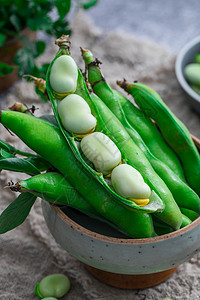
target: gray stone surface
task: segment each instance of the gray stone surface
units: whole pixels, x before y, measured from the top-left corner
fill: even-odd
[[[165,1],[155,0],[141,0],[137,1],[133,0],[99,0],[99,3],[93,8],[87,11],[87,13],[93,20],[97,26],[105,30],[122,30],[131,34],[153,40],[161,44],[169,47],[172,52],[176,53],[190,40],[200,34],[199,32],[200,24],[200,0],[169,0]]]

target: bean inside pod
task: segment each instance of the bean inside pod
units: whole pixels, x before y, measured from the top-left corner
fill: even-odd
[[[131,166],[127,164],[122,164],[113,169],[113,170],[111,174],[111,180],[114,188],[117,193],[123,197],[133,201],[142,206],[148,204],[150,195],[151,195],[151,190],[147,184],[145,183],[143,178],[139,172]]]
[[[63,127],[68,131],[72,133],[79,134],[86,134],[94,130],[94,129],[96,125],[96,118],[91,114],[91,110],[89,106],[85,100],[81,97],[80,96],[75,94],[72,94],[67,96],[62,100],[58,103],[58,113],[60,117]]]
[[[104,134],[100,132],[94,132],[89,135],[85,136],[81,141],[81,149],[88,160],[90,160],[94,165],[97,171],[101,172],[105,175],[111,173],[112,169],[118,165],[120,163],[121,159],[121,154],[118,148],[117,147],[109,137]]]
[[[67,55],[62,55],[56,59],[52,66],[49,80],[52,88],[60,99],[71,93],[74,93],[76,89],[77,83],[78,73],[77,66],[73,58]]]

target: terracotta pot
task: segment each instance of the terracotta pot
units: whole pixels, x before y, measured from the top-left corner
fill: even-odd
[[[11,65],[14,65],[14,58],[16,54],[16,53],[22,46],[22,45],[21,41],[16,38],[12,38],[4,43],[4,44],[0,49],[0,60],[3,64],[4,63]],[[18,78],[17,69],[11,73],[5,76],[0,78],[0,93],[4,91],[10,87]],[[34,32],[26,28],[21,33],[21,35],[25,35],[26,36],[31,40],[35,40],[36,38],[36,32]]]

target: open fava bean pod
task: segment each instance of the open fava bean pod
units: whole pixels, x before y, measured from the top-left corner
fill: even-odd
[[[63,56],[68,57],[69,53],[68,49],[69,43],[68,37],[66,36],[56,42],[60,45],[60,49],[58,53],[52,62],[49,69],[47,73],[47,89],[57,122],[61,131],[65,137],[67,142],[70,146],[77,159],[82,165],[82,169],[86,170],[94,180],[100,182],[103,189],[107,190],[112,197],[117,201],[117,200],[122,204],[127,206],[136,211],[147,212],[161,211],[164,207],[162,201],[158,195],[152,190],[150,204],[143,207],[140,207],[133,202],[120,196],[114,192],[106,182],[105,178],[103,178],[102,173],[100,173],[95,170],[88,164],[86,162],[81,155],[76,140],[85,137],[78,135],[66,131],[62,124],[61,120],[58,113],[57,105],[61,101],[56,98],[56,91],[53,90],[51,86],[51,71],[53,66],[57,59]],[[127,158],[124,153],[124,152],[129,150],[129,141],[130,139],[128,135],[124,136],[123,141],[120,141],[119,137],[116,139],[117,128],[115,128],[116,134],[111,135],[110,129],[108,125],[102,118],[100,111],[98,110],[90,97],[85,83],[82,75],[77,66],[78,74],[77,87],[75,93],[84,99],[90,107],[92,115],[96,118],[97,122],[95,132],[101,132],[110,138],[116,145],[120,151],[122,156],[122,160],[127,160]],[[107,115],[107,121],[111,121],[113,115]],[[123,135],[121,122],[116,125],[120,125],[121,135]],[[122,144],[119,144],[123,142],[124,148],[122,150]],[[73,182],[72,184],[74,185],[77,183]],[[125,150],[125,143],[126,147],[127,150]],[[113,152],[113,157],[115,154]],[[71,179],[72,181],[76,179]]]
[[[194,210],[198,213],[200,213],[200,199],[198,195],[186,182],[182,166],[181,165],[176,154],[168,145],[161,134],[158,130],[153,122],[145,115],[143,111],[137,108],[125,97],[118,92],[112,89],[111,88],[103,76],[99,66],[99,61],[93,57],[91,51],[80,48],[86,65],[86,72],[88,76],[88,79],[95,92],[117,117],[121,122],[133,140],[143,152],[156,172],[165,183],[172,194],[174,199],[179,206]],[[98,98],[94,93],[90,93],[96,104],[100,103]]]

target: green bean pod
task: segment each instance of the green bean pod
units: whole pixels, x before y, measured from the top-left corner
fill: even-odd
[[[183,207],[188,209],[192,209],[198,213],[200,213],[200,198],[185,182],[180,179],[178,175],[173,172],[169,167],[159,160],[151,153],[146,145],[137,132],[137,131],[132,128],[126,128],[130,136],[135,143],[143,152],[149,161],[156,172],[164,181],[171,192],[175,200],[179,207]],[[106,113],[108,109],[102,100],[95,94],[91,92],[91,96],[97,108],[102,112],[101,115],[105,123],[107,117]],[[109,121],[113,125],[109,128],[116,128],[115,123],[116,118],[113,114]],[[160,218],[162,218],[162,214],[159,214]]]
[[[193,221],[199,217],[199,214],[193,210],[192,209],[188,209],[181,207],[180,209],[182,213],[183,214],[189,218],[189,219]]]
[[[0,116],[0,122],[14,133],[29,147],[34,151],[43,157],[65,176],[66,178],[94,208],[97,212],[120,228],[123,231],[132,237],[137,238],[141,238],[150,237],[155,235],[150,214],[142,213],[138,213],[126,208],[118,203],[108,190],[102,187],[102,183],[89,174],[88,169],[83,166],[77,156],[70,144],[68,144],[59,129],[55,126],[43,120],[29,115],[11,111],[1,111]],[[74,143],[74,139],[71,137],[71,143]]]
[[[154,120],[161,131],[163,136],[172,149],[176,152],[182,163],[183,168],[186,179],[188,183],[195,192],[200,196],[200,156],[198,151],[194,143],[188,130],[182,122],[174,115],[161,98],[154,90],[147,86],[142,84],[136,83],[131,84],[125,81],[117,83],[135,98],[134,99],[137,104],[149,118],[151,118]]]
[[[94,209],[81,195],[66,179],[63,175],[53,172],[47,172],[49,173],[40,174],[18,182],[10,187],[11,191],[22,192],[29,192],[36,196],[48,201],[51,203],[58,205],[64,205],[72,207],[84,212],[89,215],[99,215]]]
[[[160,222],[161,221],[157,219],[153,219],[153,220],[155,231],[158,235],[162,235],[167,234],[173,232],[173,228],[164,223]],[[181,228],[182,228],[190,224],[191,222],[192,224],[192,220],[187,216],[182,213],[182,219]]]
[[[171,193],[165,184],[155,172],[148,161],[145,156],[142,152],[135,144],[127,134],[120,122],[121,127],[120,128],[115,124],[115,129],[110,126],[108,127],[112,129],[114,134],[110,135],[109,132],[105,126],[113,116],[109,114],[102,123],[102,111],[98,111],[88,92],[82,75],[78,69],[79,75],[78,74],[77,88],[75,93],[81,96],[89,105],[93,114],[97,118],[97,123],[96,130],[104,132],[107,135],[114,141],[122,153],[122,148],[117,144],[117,140],[123,142],[124,146],[123,153],[124,153],[124,157],[128,163],[141,173],[145,181],[150,187],[153,192],[164,201],[165,205],[165,211],[159,216],[169,224],[176,230],[180,227],[181,221],[181,214],[179,209],[176,203],[173,198]],[[68,51],[69,50],[65,49],[66,44],[66,40],[63,47],[61,44],[61,48],[55,58],[52,62],[48,71],[47,78],[47,90],[54,109],[54,113],[56,117],[61,130],[66,138],[66,140],[70,141],[68,133],[63,129],[58,116],[56,108],[56,100],[54,96],[54,93],[51,89],[49,79],[49,75],[51,71],[51,67],[57,58],[61,55],[69,55]],[[141,207],[140,211],[144,210],[148,208],[150,213],[151,201],[147,206]],[[95,175],[94,170],[90,170],[87,165],[86,167],[91,171],[91,175]],[[117,136],[119,132],[122,137]],[[123,130],[122,133],[119,131]],[[78,154],[77,157],[78,160]]]
[[[88,216],[92,218],[97,219],[109,225],[117,230],[122,231],[115,225],[106,219],[95,210],[72,185],[68,182],[64,176],[58,173],[52,172],[47,172],[49,173],[40,174],[18,182],[10,187],[11,190],[22,193],[23,192],[28,192],[49,202],[58,205],[62,205],[71,207],[76,209],[80,211]]]
[[[97,121],[96,131],[102,132],[108,136],[116,145],[119,149],[122,154],[122,159],[127,160],[128,155],[132,155],[132,160],[134,163],[129,159],[128,162],[141,173],[141,166],[143,166],[143,177],[146,181],[146,177],[145,173],[147,168],[152,169],[149,163],[143,154],[131,140],[129,136],[124,129],[120,122],[115,123],[115,127],[108,125],[109,120],[111,120],[112,116],[108,110],[107,113],[106,120],[102,120],[101,113],[96,107],[88,92],[85,82],[81,73],[78,68],[78,74],[77,87],[75,93],[83,98],[89,105],[91,110]],[[65,130],[58,115],[57,108],[57,100],[51,87],[50,83],[50,79],[51,69],[54,63],[60,56],[65,55],[69,55],[68,49],[66,48],[66,40],[64,43],[64,47],[61,46],[60,50],[50,65],[47,74],[47,83],[46,81],[48,95],[53,107],[55,117],[57,121],[58,125],[66,140],[76,157],[82,165],[82,168],[85,168],[90,176],[94,178],[99,181],[104,188],[118,201],[124,205],[136,211],[143,212],[149,212],[162,211],[164,208],[164,204],[152,183],[150,187],[152,191],[149,204],[145,206],[141,207],[132,201],[131,201],[120,196],[116,193],[109,186],[105,181],[102,175],[97,172],[86,163],[83,159],[78,148],[77,147],[71,134]],[[108,127],[112,127],[112,134],[109,130]],[[152,177],[153,169],[148,177]],[[150,180],[146,183],[149,184]],[[177,224],[174,226],[177,228]]]
[[[153,155],[160,160],[166,164],[184,181],[185,180],[183,172],[182,167],[178,158],[174,152],[167,144],[158,130],[151,120],[144,115],[143,112],[136,107],[127,98],[122,95],[117,91],[112,89],[106,81],[102,74],[101,69],[100,71],[98,60],[95,60],[91,52],[91,51],[81,48],[83,58],[85,62],[86,67],[89,81],[94,91],[102,100],[109,108],[120,121],[124,127],[129,128],[130,126],[136,130],[139,134]]]

